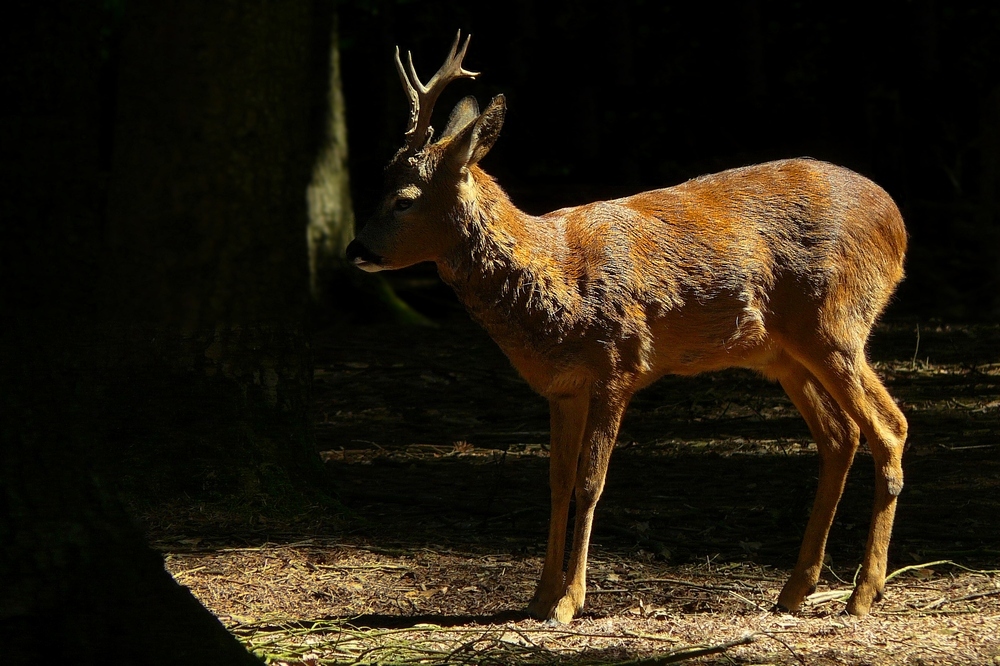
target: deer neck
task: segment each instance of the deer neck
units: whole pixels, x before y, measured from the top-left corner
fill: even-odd
[[[566,257],[565,233],[559,220],[547,217],[533,217],[519,210],[495,181],[477,167],[473,167],[457,210],[455,223],[459,230],[458,243],[437,264],[443,280],[451,286],[475,319],[481,323],[501,345],[531,343],[534,338],[558,341],[569,330],[574,314],[580,309],[580,299],[561,257]]]

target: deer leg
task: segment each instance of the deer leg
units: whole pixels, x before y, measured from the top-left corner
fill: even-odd
[[[797,610],[804,598],[814,590],[821,572],[827,539],[852,461],[859,444],[859,428],[811,373],[803,365],[785,356],[780,368],[774,370],[782,386],[807,423],[817,446],[820,459],[820,471],[817,492],[795,567],[778,598],[776,609],[791,611]]]
[[[873,602],[881,599],[884,591],[888,551],[898,496],[903,488],[903,473],[901,463],[908,427],[906,419],[867,362],[862,357],[860,373],[861,386],[867,399],[865,406],[869,422],[862,424],[876,467],[876,483],[873,513],[861,571],[854,591],[847,605],[847,611],[853,615],[864,615],[868,613]],[[868,435],[869,428],[873,434]]]
[[[576,396],[550,399],[550,476],[551,510],[547,549],[542,574],[534,595],[528,606],[528,612],[538,619],[548,619],[554,607],[565,592],[563,566],[569,508],[577,473],[578,462],[587,421],[589,396],[586,391]]]
[[[907,431],[907,421],[866,360],[862,350],[835,350],[827,354],[820,363],[808,364],[812,372],[858,425],[865,437],[874,460],[876,471],[873,513],[862,566],[856,587],[847,605],[849,614],[861,616],[868,613],[873,602],[879,600],[883,594],[889,544],[898,496],[904,486],[901,462]]]
[[[591,398],[590,411],[576,474],[576,515],[571,554],[566,577],[567,584],[564,593],[548,616],[550,621],[557,623],[567,623],[583,609],[586,593],[586,571],[590,538],[595,509],[603,490],[610,457],[615,445],[621,418],[628,399],[615,399],[598,392]]]

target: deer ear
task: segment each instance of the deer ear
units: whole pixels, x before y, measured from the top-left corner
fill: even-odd
[[[478,117],[480,113],[477,100],[471,96],[467,96],[456,104],[449,117],[447,125],[438,141],[443,141],[454,136],[464,129]]]
[[[453,165],[459,169],[466,168],[478,163],[490,150],[498,137],[505,115],[505,99],[502,94],[494,97],[484,111],[470,124],[458,132],[448,147],[448,155]]]

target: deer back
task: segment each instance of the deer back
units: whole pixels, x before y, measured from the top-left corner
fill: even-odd
[[[667,372],[690,374],[729,366],[766,367],[774,348],[772,334],[792,336],[799,330],[815,330],[818,320],[867,332],[901,278],[906,236],[900,214],[889,196],[874,183],[846,169],[815,160],[799,158],[736,169],[614,201],[598,202],[532,217],[517,211],[492,179],[478,170],[473,175],[475,186],[450,224],[461,230],[461,240],[437,260],[441,275],[525,374],[539,374],[528,366],[546,364],[545,376],[585,367],[589,374],[604,375],[610,368],[632,375],[641,386]]]

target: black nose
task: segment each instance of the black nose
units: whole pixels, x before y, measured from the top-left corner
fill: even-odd
[[[356,239],[353,239],[346,248],[346,256],[348,260],[355,264],[370,263],[377,265],[382,263],[382,257],[373,252]]]

